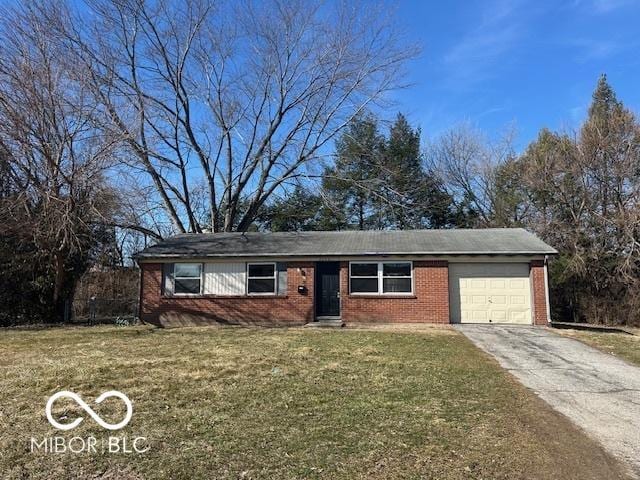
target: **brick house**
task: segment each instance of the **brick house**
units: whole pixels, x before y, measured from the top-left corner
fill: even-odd
[[[169,238],[140,252],[136,257],[141,269],[140,314],[143,321],[163,326],[196,325],[215,323],[280,325],[298,325],[312,322],[327,323],[372,322],[480,323],[511,323],[545,325],[549,320],[547,259],[557,251],[524,229],[499,229],[459,230],[373,231],[183,234]]]

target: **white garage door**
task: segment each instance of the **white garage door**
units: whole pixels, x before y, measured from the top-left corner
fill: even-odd
[[[529,264],[525,263],[449,263],[450,310],[452,323],[504,323],[527,324],[532,324],[531,303],[531,296],[529,276]]]

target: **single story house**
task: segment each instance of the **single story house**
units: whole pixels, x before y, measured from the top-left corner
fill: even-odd
[[[135,257],[141,268],[140,314],[143,321],[165,326],[198,325],[214,323],[286,325],[333,321],[347,322],[506,323],[545,325],[549,320],[547,259],[558,252],[525,229],[453,229],[448,230],[374,231],[319,231],[315,232],[183,234],[174,236],[145,249]]]

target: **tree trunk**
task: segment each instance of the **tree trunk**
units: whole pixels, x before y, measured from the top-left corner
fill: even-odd
[[[55,318],[51,320],[57,323],[58,322],[63,322],[65,315],[65,298],[63,298],[63,289],[66,276],[65,274],[64,255],[60,250],[56,250],[54,257],[54,266],[55,272],[54,283],[53,300],[54,312]]]

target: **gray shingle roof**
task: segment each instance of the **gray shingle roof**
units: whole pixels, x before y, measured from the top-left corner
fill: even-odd
[[[557,251],[532,234],[523,229],[445,229],[439,230],[369,231],[278,232],[272,233],[251,232],[243,233],[187,234],[176,235],[145,249],[137,255],[138,259],[173,257],[270,257],[400,255],[476,255],[480,254],[523,255],[555,254]]]

